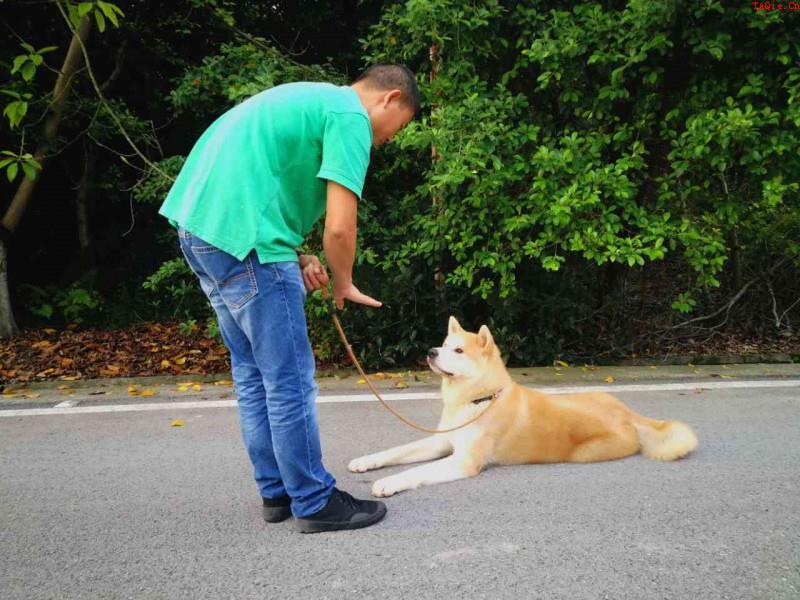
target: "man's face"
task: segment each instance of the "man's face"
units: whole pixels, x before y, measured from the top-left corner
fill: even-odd
[[[413,110],[400,100],[399,89],[387,93],[379,104],[369,113],[373,131],[373,145],[377,146],[391,141],[395,134],[409,123],[414,118]]]

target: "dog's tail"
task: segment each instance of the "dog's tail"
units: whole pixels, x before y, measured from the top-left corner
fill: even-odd
[[[688,425],[680,421],[672,420],[656,420],[647,418],[640,415],[634,415],[633,424],[636,428],[642,453],[647,457],[654,460],[671,461],[684,457],[697,448],[698,442],[696,435]]]

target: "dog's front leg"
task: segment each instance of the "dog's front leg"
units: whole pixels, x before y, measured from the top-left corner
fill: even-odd
[[[481,471],[482,467],[473,460],[466,457],[454,455],[434,462],[410,469],[401,473],[380,479],[373,484],[372,495],[379,497],[386,497],[405,490],[415,489],[423,485],[429,485],[457,480],[475,476]]]
[[[373,454],[354,459],[348,464],[348,469],[353,472],[363,472],[393,465],[425,461],[440,458],[452,452],[452,445],[444,436],[435,435],[421,440]]]

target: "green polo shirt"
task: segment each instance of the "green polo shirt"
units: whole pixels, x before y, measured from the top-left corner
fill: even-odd
[[[159,211],[174,226],[179,226],[241,260],[255,248],[260,263],[297,260],[295,251],[326,209],[326,180],[332,180],[351,190],[360,199],[369,162],[372,137],[370,120],[355,91],[348,87],[322,83],[299,82],[277,86],[252,97],[223,114],[203,134],[193,148]]]

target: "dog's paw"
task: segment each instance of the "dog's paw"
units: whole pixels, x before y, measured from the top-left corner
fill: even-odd
[[[408,488],[402,484],[398,477],[394,476],[390,477],[386,477],[377,481],[373,484],[371,492],[374,497],[388,497]]]
[[[348,468],[351,472],[360,473],[379,468],[381,465],[376,462],[371,456],[363,456],[350,461]]]

